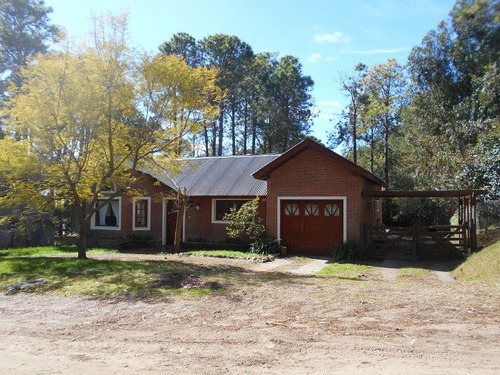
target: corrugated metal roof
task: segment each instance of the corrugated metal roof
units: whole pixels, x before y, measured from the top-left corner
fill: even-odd
[[[166,175],[160,176],[153,176],[163,183],[175,189],[178,187],[182,189],[186,189],[188,196],[246,196],[267,195],[267,182],[262,180],[255,179],[252,174],[278,157],[279,153],[272,155],[258,155],[236,156],[208,157],[183,159],[184,164],[181,174],[172,178]]]

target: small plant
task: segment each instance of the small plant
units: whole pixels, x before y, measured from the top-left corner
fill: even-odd
[[[368,247],[363,246],[360,242],[353,240],[347,240],[347,241],[338,245],[333,249],[332,256],[334,260],[365,260],[369,259],[370,255],[370,251]]]
[[[259,197],[256,198],[243,204],[240,209],[233,208],[229,211],[231,212],[225,216],[225,220],[230,221],[226,229],[229,237],[233,238],[246,239],[252,243],[262,238],[265,231],[265,228],[259,215],[258,211]]]
[[[250,246],[250,250],[252,253],[264,255],[275,254],[279,253],[280,251],[281,242],[280,239],[276,239],[269,237],[266,237],[255,240]]]

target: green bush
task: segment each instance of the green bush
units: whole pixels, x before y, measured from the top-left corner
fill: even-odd
[[[252,253],[264,255],[272,254],[276,254],[280,252],[281,243],[280,239],[275,239],[270,237],[261,238],[256,240],[250,246],[250,250]]]
[[[351,240],[347,240],[347,241],[338,245],[333,249],[332,256],[335,260],[366,260],[370,258],[370,249],[367,247],[362,245],[359,241]]]
[[[259,215],[258,209],[259,201],[259,197],[256,198],[243,204],[240,209],[232,208],[225,218],[229,223],[226,229],[227,233],[230,238],[234,238],[242,240],[249,240],[249,242],[255,242],[262,238],[265,231],[265,227],[262,223],[262,219]]]

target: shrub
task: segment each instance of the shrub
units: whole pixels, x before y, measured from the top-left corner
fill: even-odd
[[[250,250],[252,253],[264,255],[272,254],[276,254],[280,252],[280,247],[281,243],[280,239],[276,239],[269,237],[261,238],[253,242],[250,246]]]
[[[158,245],[158,241],[154,240],[153,238],[149,236],[145,236],[131,235],[124,241],[119,244],[120,249],[126,250],[131,249],[135,249],[146,248],[156,246]]]
[[[365,260],[369,259],[370,255],[370,249],[367,247],[362,245],[359,241],[351,240],[347,240],[347,241],[338,245],[333,249],[332,256],[335,260]]]
[[[224,217],[229,223],[226,229],[229,237],[243,239],[248,239],[250,242],[254,242],[262,238],[265,231],[265,227],[262,223],[262,219],[259,217],[258,212],[259,197],[256,198],[243,204],[240,209],[232,208],[229,214]]]

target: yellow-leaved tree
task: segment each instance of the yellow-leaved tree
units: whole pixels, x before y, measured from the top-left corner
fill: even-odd
[[[217,73],[214,69],[191,68],[179,57],[139,57],[126,44],[127,16],[96,17],[93,36],[94,44],[36,57],[22,72],[24,83],[20,90],[12,93],[5,114],[9,120],[6,129],[7,136],[0,142],[0,150],[16,150],[8,153],[2,151],[0,158],[10,160],[0,169],[1,177],[9,185],[9,192],[3,199],[5,204],[37,207],[42,201],[47,206],[65,200],[70,202],[76,210],[78,222],[78,258],[86,258],[86,238],[89,231],[92,216],[112,199],[131,188],[143,169],[171,172],[178,169],[177,158],[187,152],[187,136],[199,131],[215,118],[221,94],[215,83]],[[103,191],[108,190],[111,185],[114,191],[103,198]]]

